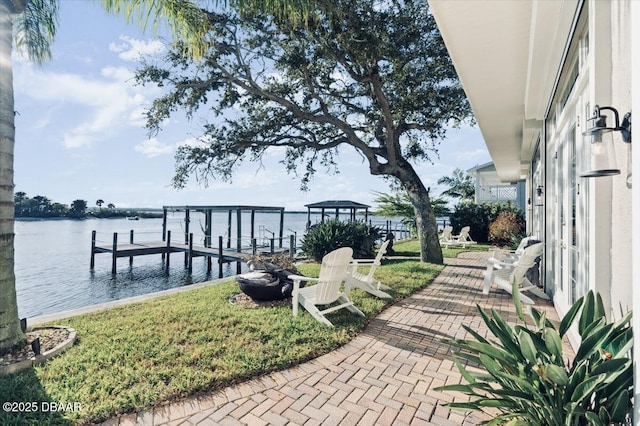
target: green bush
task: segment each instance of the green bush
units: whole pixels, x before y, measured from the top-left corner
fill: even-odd
[[[455,206],[454,211],[450,217],[450,222],[455,234],[459,233],[460,229],[465,226],[470,226],[470,235],[473,240],[482,243],[489,243],[489,225],[497,219],[500,214],[504,212],[513,213],[521,223],[524,223],[524,214],[512,204],[502,204],[498,203],[486,204],[476,204],[472,202],[463,202]]]
[[[375,256],[375,242],[380,238],[382,234],[380,229],[376,227],[371,227],[363,221],[342,221],[333,219],[312,227],[307,232],[302,240],[301,247],[302,252],[307,256],[317,261],[321,261],[322,257],[326,254],[338,248],[345,247],[350,247],[353,249],[355,258],[369,258]]]
[[[525,324],[512,327],[506,323],[497,311],[493,310],[491,316],[478,306],[482,319],[497,340],[484,338],[474,328],[463,326],[476,340],[444,340],[460,350],[453,357],[467,384],[441,386],[435,390],[460,392],[471,397],[469,402],[448,403],[448,407],[465,411],[497,410],[499,414],[486,412],[495,417],[487,424],[496,425],[565,426],[629,424],[633,393],[633,364],[629,357],[633,342],[631,311],[615,322],[607,321],[601,297],[590,291],[570,308],[557,329],[546,317],[544,312],[531,308],[530,314],[534,324],[530,327]],[[563,354],[562,339],[574,322],[582,340],[573,360]],[[513,294],[519,318],[524,322],[523,310],[515,283]],[[470,371],[463,364],[464,360],[484,371]]]
[[[501,212],[498,216],[489,226],[489,241],[499,246],[512,246],[514,242],[518,242],[523,236],[524,222],[518,218],[517,214],[510,212]]]

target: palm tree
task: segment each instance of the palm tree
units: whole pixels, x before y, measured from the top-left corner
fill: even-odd
[[[0,355],[10,349],[23,343],[25,338],[20,328],[16,299],[14,265],[14,199],[13,162],[15,135],[13,80],[11,57],[15,18],[16,25],[15,38],[16,46],[32,60],[41,63],[50,58],[50,44],[56,35],[58,0],[0,0]],[[166,22],[176,38],[183,40],[193,56],[200,56],[206,48],[207,16],[201,12],[197,4],[189,0],[103,0],[103,6],[108,12],[124,14],[128,22],[137,22],[145,29],[150,22],[154,28],[158,22]],[[273,0],[266,2],[259,0],[237,0],[229,2],[233,6],[246,11],[270,10],[282,16],[289,14],[297,20],[313,7],[313,0]]]
[[[24,14],[26,9],[26,0],[0,0],[0,354],[15,346],[22,344],[25,338],[21,330],[17,307],[15,285],[14,262],[14,238],[13,151],[15,137],[14,114],[13,80],[11,57],[13,38],[13,16],[17,14]],[[16,42],[20,44],[20,37],[28,37],[27,33],[21,33]],[[41,53],[38,57],[47,56]]]
[[[442,176],[436,183],[446,185],[450,188],[444,191],[440,194],[446,196],[453,198],[457,198],[464,202],[473,200],[475,195],[475,186],[474,179],[464,171],[456,167],[453,172],[453,176]]]

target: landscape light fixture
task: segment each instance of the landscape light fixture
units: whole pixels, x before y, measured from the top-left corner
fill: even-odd
[[[631,112],[626,113],[621,124],[618,112],[615,108],[607,106],[601,107],[596,105],[594,109],[593,116],[587,120],[589,127],[582,135],[590,138],[590,161],[589,170],[580,174],[580,177],[596,177],[611,176],[620,174],[620,169],[616,167],[615,156],[613,150],[613,141],[608,141],[612,136],[612,131],[621,131],[622,141],[628,144],[631,144]],[[608,111],[612,112],[615,119],[615,127],[607,127],[607,116],[602,114],[602,111]]]
[[[38,337],[32,341],[31,344],[32,349],[35,355],[41,355],[41,345],[40,338]]]

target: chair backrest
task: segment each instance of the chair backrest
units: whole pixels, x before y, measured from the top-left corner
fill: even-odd
[[[524,237],[520,242],[518,246],[515,251],[515,255],[519,256],[523,253],[525,248],[528,246],[530,241],[536,241],[539,239],[535,236],[527,236],[529,237]]]
[[[334,302],[339,297],[341,284],[346,278],[348,271],[349,265],[352,259],[353,251],[351,247],[345,247],[334,250],[323,257],[319,276],[319,281],[316,288],[315,304],[326,304]]]
[[[377,267],[377,266],[381,265],[382,256],[386,253],[389,242],[387,239],[380,247],[367,275],[367,280],[371,280],[374,274]]]
[[[459,234],[458,240],[462,242],[463,241],[471,241],[471,238],[469,234],[470,230],[470,226],[466,226],[462,228]]]
[[[387,252],[387,248],[389,244],[390,240],[387,240],[383,242],[383,243],[380,247],[374,260],[374,265],[380,265],[383,255]]]
[[[441,240],[439,241],[451,241],[452,239],[452,234],[453,230],[452,226],[445,226],[439,239]]]
[[[536,259],[542,255],[543,251],[543,243],[536,243],[525,248],[516,265],[511,273],[510,278],[510,282],[516,281],[516,283],[521,284],[528,270],[532,267],[536,265]]]

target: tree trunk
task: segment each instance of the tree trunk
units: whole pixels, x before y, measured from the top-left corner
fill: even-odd
[[[429,192],[425,187],[413,168],[407,164],[398,177],[408,194],[414,209],[416,217],[416,225],[421,251],[421,261],[439,264],[443,264],[443,256],[438,236],[436,218],[430,201]]]
[[[12,44],[12,12],[15,6],[11,0],[0,0],[0,354],[24,342],[25,337],[21,330],[17,306],[14,267],[14,199],[13,164],[15,131],[13,85],[11,56]]]

